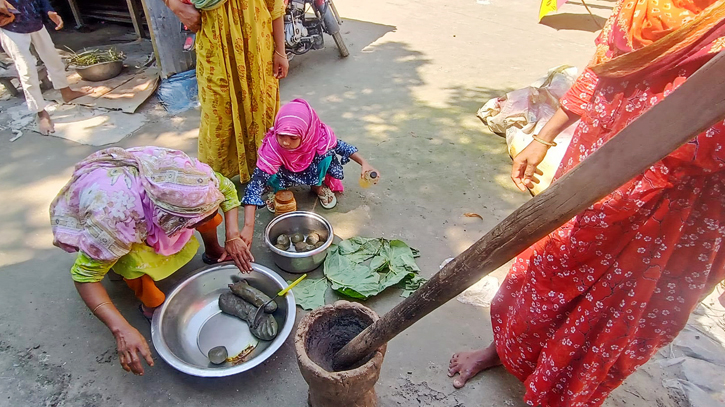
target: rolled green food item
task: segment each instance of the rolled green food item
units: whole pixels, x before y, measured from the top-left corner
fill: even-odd
[[[255,306],[260,307],[267,303],[271,298],[259,290],[249,285],[245,279],[234,284],[229,284],[229,287],[234,294]],[[263,312],[271,314],[277,310],[277,303],[273,301],[266,305]]]
[[[259,324],[255,328],[253,325],[253,320],[258,308],[242,299],[231,292],[226,292],[220,295],[218,303],[220,308],[223,313],[237,317],[247,322],[250,328],[250,332],[258,339],[268,341],[273,339],[277,336],[278,330],[278,324],[272,315],[263,313]]]

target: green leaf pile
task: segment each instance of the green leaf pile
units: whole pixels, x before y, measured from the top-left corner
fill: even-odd
[[[398,286],[404,290],[403,296],[407,296],[421,285],[426,280],[418,275],[420,270],[415,261],[418,252],[400,240],[388,240],[380,238],[369,238],[356,237],[342,241],[340,244],[331,246],[324,264],[324,273],[334,290],[349,297],[364,300],[380,293],[391,286]]]
[[[371,238],[353,237],[330,247],[324,265],[324,278],[314,279],[305,279],[292,289],[297,305],[306,310],[311,310],[325,305],[325,293],[329,286],[339,293],[352,298],[364,300],[380,293],[391,286],[395,286],[403,290],[401,296],[407,297],[421,286],[426,280],[418,274],[420,270],[414,259],[419,256],[419,252],[400,240],[388,240],[380,238]]]

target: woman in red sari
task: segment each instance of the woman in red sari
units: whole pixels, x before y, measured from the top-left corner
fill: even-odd
[[[458,388],[482,370],[502,364],[525,384],[527,404],[555,407],[600,406],[612,390],[680,332],[697,303],[725,277],[725,250],[721,250],[725,227],[725,123],[718,123],[562,226],[518,256],[491,306],[494,341],[488,348],[454,355],[448,370]],[[594,62],[562,100],[562,107],[531,144],[515,158],[512,177],[521,190],[535,182],[536,167],[559,132],[581,117],[581,121],[556,176],[562,176],[687,80],[696,70],[725,48],[725,0],[620,0],[600,37]]]

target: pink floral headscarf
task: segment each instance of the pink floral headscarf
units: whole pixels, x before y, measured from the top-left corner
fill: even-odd
[[[337,140],[332,130],[320,120],[317,114],[307,101],[303,99],[295,99],[280,108],[276,118],[275,124],[266,135],[259,150],[257,167],[269,174],[276,174],[282,166],[293,172],[301,172],[308,168],[316,155],[324,155],[337,145]],[[279,145],[276,134],[287,134],[301,137],[301,143],[296,149],[288,150]],[[339,180],[326,176],[326,183],[332,183],[340,185],[330,185],[333,190],[342,190],[342,184]]]
[[[224,198],[219,189],[219,183],[211,168],[180,151],[154,147],[141,147],[131,149],[111,148],[94,153],[78,164],[72,177],[51,204],[50,213],[55,245],[71,252],[81,250],[95,260],[116,260],[130,251],[134,243],[145,243],[151,245],[159,254],[170,255],[179,252],[194,233],[189,228],[217,211]]]

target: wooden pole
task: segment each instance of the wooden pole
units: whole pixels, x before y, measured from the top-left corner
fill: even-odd
[[[644,170],[725,117],[725,52],[721,52],[701,68],[674,92],[624,129],[615,137],[539,195],[533,198],[497,225],[477,242],[447,265],[414,293],[358,335],[334,356],[335,368],[344,368],[354,363],[389,341],[401,332],[481,279],[594,203],[606,196]]]
[[[137,39],[141,39],[145,37],[145,33],[142,20],[142,15],[143,15],[141,7],[143,7],[137,2],[140,0],[126,0],[127,5],[132,21],[137,38]]]
[[[83,23],[82,16],[81,14],[78,6],[76,0],[68,0],[69,5],[71,9],[74,19],[76,23],[76,29],[83,27]]]

